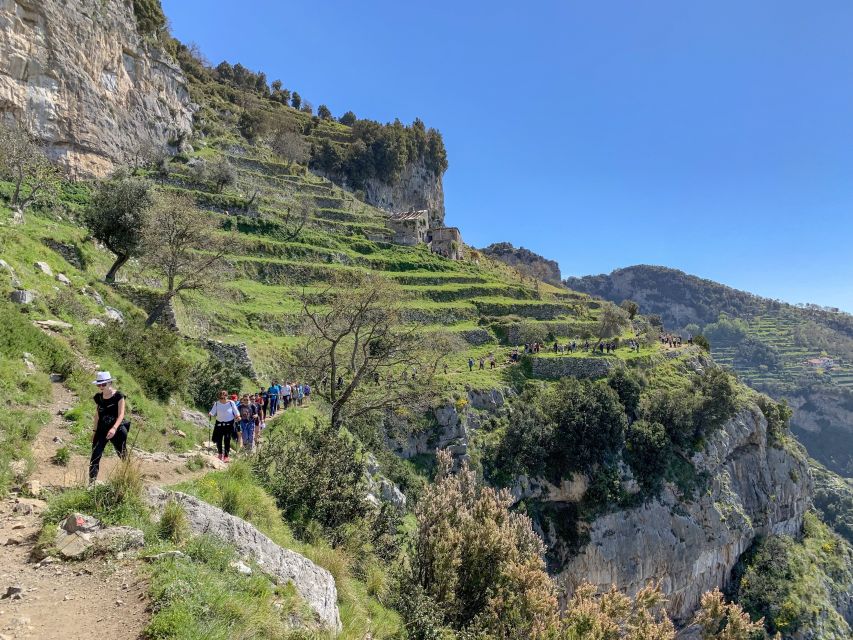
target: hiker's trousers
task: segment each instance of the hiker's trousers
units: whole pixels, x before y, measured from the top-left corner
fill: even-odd
[[[124,427],[119,427],[116,431],[112,439],[107,439],[107,432],[97,432],[93,440],[92,451],[89,468],[89,478],[90,482],[95,480],[98,475],[100,462],[108,442],[111,442],[120,458],[124,458],[126,454],[126,450],[128,433]]]

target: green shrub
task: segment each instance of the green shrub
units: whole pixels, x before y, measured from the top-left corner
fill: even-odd
[[[659,423],[649,423],[641,420],[633,423],[628,429],[626,440],[626,458],[633,471],[638,482],[646,490],[653,491],[659,486],[667,467],[670,454],[671,443],[664,427]]]
[[[162,538],[179,545],[189,537],[190,530],[185,510],[178,502],[170,499],[165,506],[159,522],[158,531],[158,535]]]
[[[542,408],[555,422],[553,441],[550,447],[549,464],[553,480],[565,477],[569,471],[585,471],[606,461],[622,449],[627,420],[616,392],[604,382],[565,378],[558,383],[553,391],[544,395],[542,401],[546,404]]]
[[[303,528],[311,519],[319,522],[333,541],[341,541],[341,526],[364,518],[368,513],[368,504],[364,499],[365,466],[354,440],[323,421],[316,421],[313,428],[305,429],[298,433],[276,430],[271,433],[255,460],[254,469],[261,482],[275,498],[287,520]]]
[[[165,31],[167,23],[166,18],[163,12],[160,0],[133,0],[134,13],[136,18],[138,31],[142,35],[159,35]]]
[[[116,359],[135,377],[147,394],[163,402],[167,401],[172,395],[185,389],[189,375],[191,364],[182,351],[180,335],[158,324],[147,328],[144,323],[136,318],[123,323],[111,322],[104,326],[94,328],[89,335],[89,342],[94,353],[111,356]]]
[[[719,367],[710,367],[695,378],[694,383],[695,390],[698,394],[699,399],[695,407],[694,423],[697,437],[701,437],[719,428],[734,415],[737,409],[737,390],[733,376]]]
[[[189,376],[188,391],[196,407],[208,411],[216,400],[221,389],[231,390],[240,388],[242,384],[242,379],[239,373],[232,367],[227,366],[214,356],[210,354],[205,362],[196,365]]]
[[[778,441],[788,432],[790,419],[792,415],[792,410],[788,407],[787,403],[784,399],[777,403],[767,396],[762,394],[757,398],[757,403],[768,424],[768,435],[773,439]]]
[[[70,451],[68,447],[64,446],[57,449],[57,450],[52,458],[53,463],[59,466],[67,466],[70,460]]]
[[[676,391],[666,390],[658,390],[643,398],[641,413],[644,420],[650,423],[658,423],[663,425],[671,441],[675,446],[683,449],[690,448],[695,440],[696,432],[694,425],[694,406],[695,398],[689,391],[683,390]]]
[[[616,392],[627,414],[630,418],[635,419],[638,415],[641,393],[644,386],[644,381],[640,373],[624,368],[620,367],[614,369],[610,374],[607,381],[609,386]]]
[[[711,349],[711,345],[707,337],[701,334],[693,336],[693,343],[701,348],[706,352],[710,353]]]

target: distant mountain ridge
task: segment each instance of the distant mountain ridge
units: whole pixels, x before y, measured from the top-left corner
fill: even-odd
[[[793,305],[755,295],[673,269],[659,266],[638,265],[616,270],[609,274],[568,278],[563,282],[570,288],[619,303],[627,298],[638,302],[643,313],[659,315],[668,329],[689,333],[701,332],[709,338],[715,359],[734,368],[747,384],[778,398],[786,398],[794,410],[793,428],[812,456],[833,470],[849,477],[853,474],[853,315],[815,305]]]

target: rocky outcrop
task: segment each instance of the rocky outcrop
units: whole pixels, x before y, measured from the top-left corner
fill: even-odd
[[[483,418],[507,413],[506,398],[510,390],[491,389],[468,389],[467,395],[432,409],[433,427],[412,432],[404,429],[402,433],[386,433],[386,445],[399,456],[406,459],[423,454],[434,454],[437,449],[447,449],[458,463],[469,460],[468,449],[471,436],[480,426]]]
[[[589,542],[562,569],[559,578],[570,590],[584,579],[604,589],[613,584],[634,594],[650,581],[659,581],[668,599],[668,611],[679,622],[687,621],[697,606],[702,592],[727,585],[736,562],[758,536],[777,534],[797,535],[801,528],[803,515],[810,505],[812,482],[804,456],[800,452],[769,446],[767,439],[767,422],[755,407],[743,410],[710,438],[702,451],[694,455],[692,462],[697,471],[708,478],[707,487],[691,500],[682,500],[674,487],[667,486],[659,497],[635,508],[610,513],[594,520],[589,527]]]
[[[209,339],[202,339],[202,346],[224,364],[232,368],[244,376],[254,380],[258,378],[246,344],[245,343],[231,344],[225,343],[221,341]]]
[[[144,142],[166,147],[191,133],[192,108],[185,78],[179,67],[160,46],[147,41],[138,33],[132,0],[0,0],[0,116],[23,122],[46,145],[49,155],[75,175],[104,175]]]
[[[429,210],[429,228],[436,228],[444,226],[445,209],[442,176],[436,176],[423,162],[407,164],[397,179],[392,184],[374,178],[366,181],[364,189],[366,201],[379,208],[396,213],[409,211]]]
[[[559,264],[555,260],[550,260],[523,247],[516,248],[509,242],[494,243],[481,250],[483,254],[512,266],[525,275],[558,286],[562,286]]]
[[[193,496],[178,492],[168,492],[151,486],[148,490],[148,500],[157,510],[162,510],[168,501],[174,500],[180,504],[186,513],[189,525],[194,534],[214,536],[233,546],[239,555],[256,563],[259,568],[282,584],[291,583],[305,602],[314,612],[321,624],[333,631],[340,631],[341,625],[337,603],[337,592],[333,575],[296,552],[280,547],[252,525]]]

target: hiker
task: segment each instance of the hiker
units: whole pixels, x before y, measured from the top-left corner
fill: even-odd
[[[306,407],[308,406],[310,401],[311,387],[307,382],[304,386],[304,402]],[[377,384],[379,384],[378,377],[377,373]]]
[[[249,451],[253,451],[255,436],[255,420],[257,413],[257,408],[250,398],[248,394],[244,394],[241,399],[240,405],[238,406],[240,415],[240,433],[242,437],[242,446]]]
[[[260,438],[260,434],[263,428],[265,428],[265,423],[262,416],[263,408],[260,394],[256,394],[252,399],[257,409],[255,417],[254,440],[254,447],[257,448]]]
[[[265,391],[261,389],[255,396],[255,401],[258,408],[259,420],[259,425],[265,423],[267,414],[268,403]]]
[[[337,390],[341,390],[343,388],[344,380],[343,382],[343,377],[339,375],[338,377],[337,384]]]
[[[285,381],[284,386],[282,387],[280,392],[282,404],[282,410],[287,410],[291,403],[293,392],[292,386],[290,382]]]
[[[474,362],[473,358],[469,357],[468,361],[469,371],[473,371]]]
[[[495,369],[496,367],[496,359],[494,353],[490,353],[489,356],[490,369]]]
[[[268,388],[269,408],[269,416],[274,417],[278,409],[278,404],[280,388],[278,384],[277,380],[273,380],[272,385]]]
[[[304,387],[302,383],[297,383],[297,404],[299,407],[303,407],[304,391]]]
[[[485,358],[481,356],[479,359],[479,370],[484,370],[485,368]]]
[[[233,433],[235,420],[239,418],[240,414],[236,406],[233,401],[229,400],[227,390],[221,390],[218,399],[212,407],[209,413],[210,417],[215,418],[215,423],[213,433],[213,440],[216,445],[218,454],[218,458],[224,462],[229,462],[231,440]]]
[[[126,405],[124,396],[111,385],[113,381],[109,371],[99,371],[93,384],[98,387],[98,392],[93,398],[96,405],[93,430],[92,449],[89,468],[89,484],[93,485],[98,475],[100,462],[107,443],[111,442],[120,458],[125,459],[129,422],[124,421]]]

